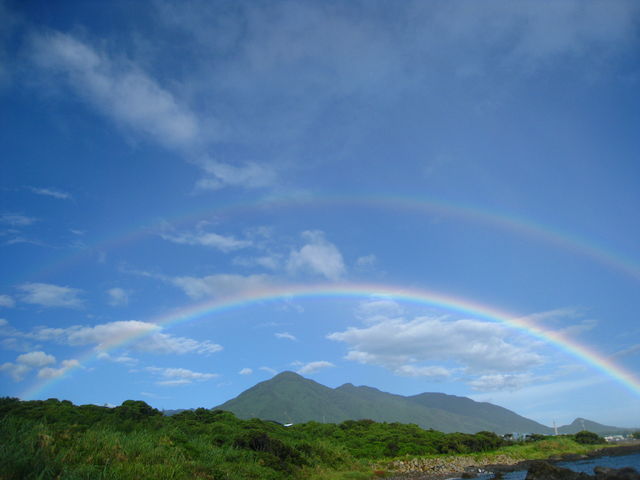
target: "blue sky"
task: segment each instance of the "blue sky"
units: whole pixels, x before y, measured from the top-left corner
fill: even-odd
[[[568,423],[579,416],[619,426],[640,426],[640,289],[639,35],[640,5],[632,1],[482,1],[218,2],[169,0],[141,2],[0,2],[0,128],[2,172],[0,179],[0,394],[28,398],[65,398],[77,403],[117,404],[134,397],[160,408],[214,407],[279,371],[293,370],[331,387],[348,382],[406,395],[433,390],[493,402],[548,425]],[[483,315],[383,295],[385,287],[433,292],[490,309],[508,312],[549,335],[560,335],[629,374],[635,390],[561,347]],[[377,285],[354,297],[286,295],[171,324],[163,321],[204,302],[249,299],[267,289]]]

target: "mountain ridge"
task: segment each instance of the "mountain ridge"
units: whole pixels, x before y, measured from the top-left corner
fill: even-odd
[[[292,372],[282,372],[271,379],[257,384],[216,408],[230,411],[242,418],[255,417],[287,423],[298,423],[310,421],[337,423],[347,420],[368,419],[384,422],[414,423],[426,429],[430,428],[441,431],[473,433],[484,430],[502,433],[521,432],[515,427],[526,428],[522,433],[553,433],[551,428],[520,416],[506,409],[491,404],[476,402],[468,398],[442,394],[421,394],[408,397],[381,391],[373,387],[355,385],[346,383],[334,389],[325,386]],[[478,412],[482,415],[473,413],[465,414],[462,403]],[[504,419],[512,420],[510,424]]]
[[[348,420],[369,419],[380,422],[414,423],[423,428],[449,432],[475,433],[484,430],[501,434],[510,433],[525,433],[554,434],[553,428],[531,420],[503,407],[486,402],[477,402],[469,398],[442,393],[430,392],[407,396],[384,392],[374,387],[346,383],[335,388],[328,387],[291,371],[285,371],[244,391],[236,397],[214,408],[231,411],[240,418],[258,418],[284,423],[302,423],[310,421],[338,423]],[[586,429],[599,434],[607,434],[634,430],[603,425],[578,417],[569,425],[558,427],[558,433],[574,433]]]

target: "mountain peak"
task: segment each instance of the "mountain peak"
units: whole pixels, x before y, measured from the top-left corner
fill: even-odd
[[[465,397],[455,397],[442,394],[425,394],[409,397],[383,392],[370,386],[355,386],[349,382],[337,388],[330,388],[291,371],[284,371],[265,381],[261,382],[216,408],[230,411],[242,418],[259,418],[286,423],[298,423],[310,421],[337,423],[347,420],[370,419],[380,422],[414,423],[422,427],[447,432],[460,432],[473,433],[484,430],[494,431],[498,433],[514,432],[531,433],[550,433],[551,429],[503,408],[487,403],[477,403]]]
[[[290,379],[300,379],[304,380],[305,378],[297,373],[296,373],[292,371],[284,371],[275,375],[271,380]]]

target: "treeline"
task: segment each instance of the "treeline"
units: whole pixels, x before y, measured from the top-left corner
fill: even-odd
[[[449,454],[483,452],[497,449],[509,442],[491,432],[480,432],[474,435],[457,433],[449,434],[400,423],[378,423],[371,420],[346,421],[340,424],[324,424],[312,422],[286,427],[275,422],[239,419],[229,412],[201,408],[167,416],[143,402],[128,400],[120,406],[112,408],[90,405],[75,406],[71,402],[54,399],[43,401],[22,401],[4,397],[0,402],[0,480],[37,478],[92,479],[148,479],[167,478],[182,479],[259,478],[264,479],[309,478],[311,472],[361,469],[365,479],[371,472],[365,473],[369,461],[408,455]]]

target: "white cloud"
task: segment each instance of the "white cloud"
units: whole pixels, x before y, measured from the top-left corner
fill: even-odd
[[[130,365],[137,364],[138,360],[126,354],[123,354],[115,357],[106,352],[103,351],[98,353],[97,357],[98,359],[110,361],[116,363],[120,363]]]
[[[162,333],[153,334],[143,341],[136,343],[131,347],[141,351],[145,351],[154,353],[169,354],[184,354],[188,353],[209,354],[215,353],[224,350],[222,346],[208,340],[202,341],[184,337],[177,337]]]
[[[55,359],[56,358],[41,351],[35,351],[20,355],[16,359],[15,363],[7,362],[0,366],[0,371],[6,372],[17,382],[22,381],[27,373],[29,373],[32,369],[44,367],[55,363]]]
[[[72,196],[68,193],[59,190],[48,188],[43,188],[29,187],[30,191],[38,195],[49,196],[58,199],[72,199]]]
[[[454,374],[452,370],[439,366],[424,366],[402,365],[395,368],[394,371],[397,375],[411,377],[428,377],[434,379],[445,379],[450,377]]]
[[[182,368],[170,368],[148,367],[146,370],[164,379],[156,382],[157,385],[166,386],[174,386],[188,384],[192,383],[196,381],[200,382],[210,380],[219,377],[219,374],[194,372],[194,371]]]
[[[332,363],[327,361],[315,361],[306,364],[299,368],[297,372],[302,375],[314,373],[322,369],[336,366]]]
[[[194,299],[200,299],[209,297],[214,298],[232,297],[246,292],[263,289],[274,284],[275,281],[272,276],[259,274],[246,276],[233,274],[217,274],[204,277],[176,277],[170,280],[175,285],[182,289],[188,296]]]
[[[38,219],[20,214],[10,213],[6,213],[1,215],[0,216],[0,223],[8,224],[13,227],[19,227],[28,226],[38,221]]]
[[[0,365],[0,371],[7,372],[16,382],[23,381],[24,377],[31,369],[28,365],[16,364],[8,362]]]
[[[93,326],[84,326],[72,327],[56,332],[63,335],[69,345],[84,345],[95,344],[101,351],[141,336],[150,334],[154,332],[158,332],[162,329],[156,324],[132,320],[133,321],[119,321]],[[41,333],[48,332],[50,330],[40,330]],[[145,338],[145,344],[149,340]]]
[[[63,375],[72,368],[79,367],[80,365],[79,361],[74,359],[68,360],[62,360],[62,366],[58,368],[46,367],[41,369],[38,373],[38,378],[44,378],[48,379],[58,377]]]
[[[91,326],[76,326],[63,329],[41,328],[28,335],[40,340],[51,340],[70,345],[95,345],[96,349],[104,351],[129,341],[128,348],[138,351],[162,354],[184,354],[188,353],[209,354],[221,351],[223,347],[208,340],[200,341],[184,337],[178,337],[161,332],[162,327],[152,323],[130,320],[132,321],[119,321]]]
[[[83,304],[83,300],[78,297],[82,294],[82,290],[69,287],[42,283],[26,283],[16,287],[24,293],[19,298],[24,302],[49,307],[81,308]]]
[[[275,333],[275,337],[281,339],[285,339],[294,341],[297,340],[296,337],[291,334],[287,332],[283,332],[279,333]]]
[[[210,232],[199,231],[195,232],[188,232],[176,234],[161,233],[161,237],[166,240],[180,244],[204,246],[214,248],[226,253],[232,251],[244,248],[251,246],[251,242],[246,240],[239,240],[229,236],[225,236]]]
[[[26,365],[32,368],[37,368],[42,367],[53,364],[57,361],[54,356],[47,354],[41,351],[36,351],[23,354],[17,357],[16,361],[21,364]]]
[[[253,372],[254,371],[250,368],[245,368],[247,367],[243,368],[238,372],[241,375],[251,375]]]
[[[270,367],[266,366],[263,366],[259,367],[259,370],[264,371],[266,372],[274,375],[278,373],[278,371]]]
[[[13,298],[11,296],[7,295],[0,295],[0,307],[5,307],[10,308],[15,306],[15,302]]]
[[[431,362],[453,364],[462,369],[469,375],[503,374],[529,370],[543,363],[543,358],[525,347],[515,344],[516,338],[502,326],[494,323],[475,320],[448,320],[440,318],[421,317],[409,321],[402,319],[385,319],[364,328],[351,327],[345,331],[329,334],[328,339],[349,343],[350,349],[346,358],[361,363],[379,365],[400,374],[426,374],[434,367]],[[447,376],[446,367],[440,372],[436,369],[430,371],[440,376]],[[426,362],[432,365],[421,365]]]
[[[106,290],[109,297],[109,302],[108,300],[109,305],[114,306],[124,306],[128,305],[129,300],[129,296],[126,290],[117,287]]]
[[[248,162],[241,166],[229,165],[231,164],[205,159],[195,163],[203,168],[207,175],[196,183],[196,188],[202,190],[217,190],[229,186],[237,186],[247,188],[258,188],[271,186],[275,184],[277,177],[275,170],[272,167],[251,162]]]
[[[326,240],[323,232],[319,231],[306,231],[301,234],[308,243],[299,249],[291,252],[287,265],[288,270],[293,273],[303,271],[321,275],[331,280],[337,280],[345,275],[346,271],[342,255],[335,245]]]
[[[359,304],[356,310],[356,316],[360,319],[368,323],[372,323],[403,315],[405,311],[403,307],[391,298],[379,297],[364,301]]]
[[[172,93],[162,87],[131,61],[117,61],[103,52],[97,50],[73,36],[57,32],[35,34],[31,40],[31,59],[41,70],[62,76],[79,95],[105,115],[120,124],[147,135],[159,143],[174,148],[192,147],[197,141],[200,132],[198,122],[194,115],[176,99]]]
[[[482,391],[515,391],[521,389],[533,381],[533,375],[527,373],[522,374],[497,374],[483,375],[468,382],[471,387],[475,390]]]

